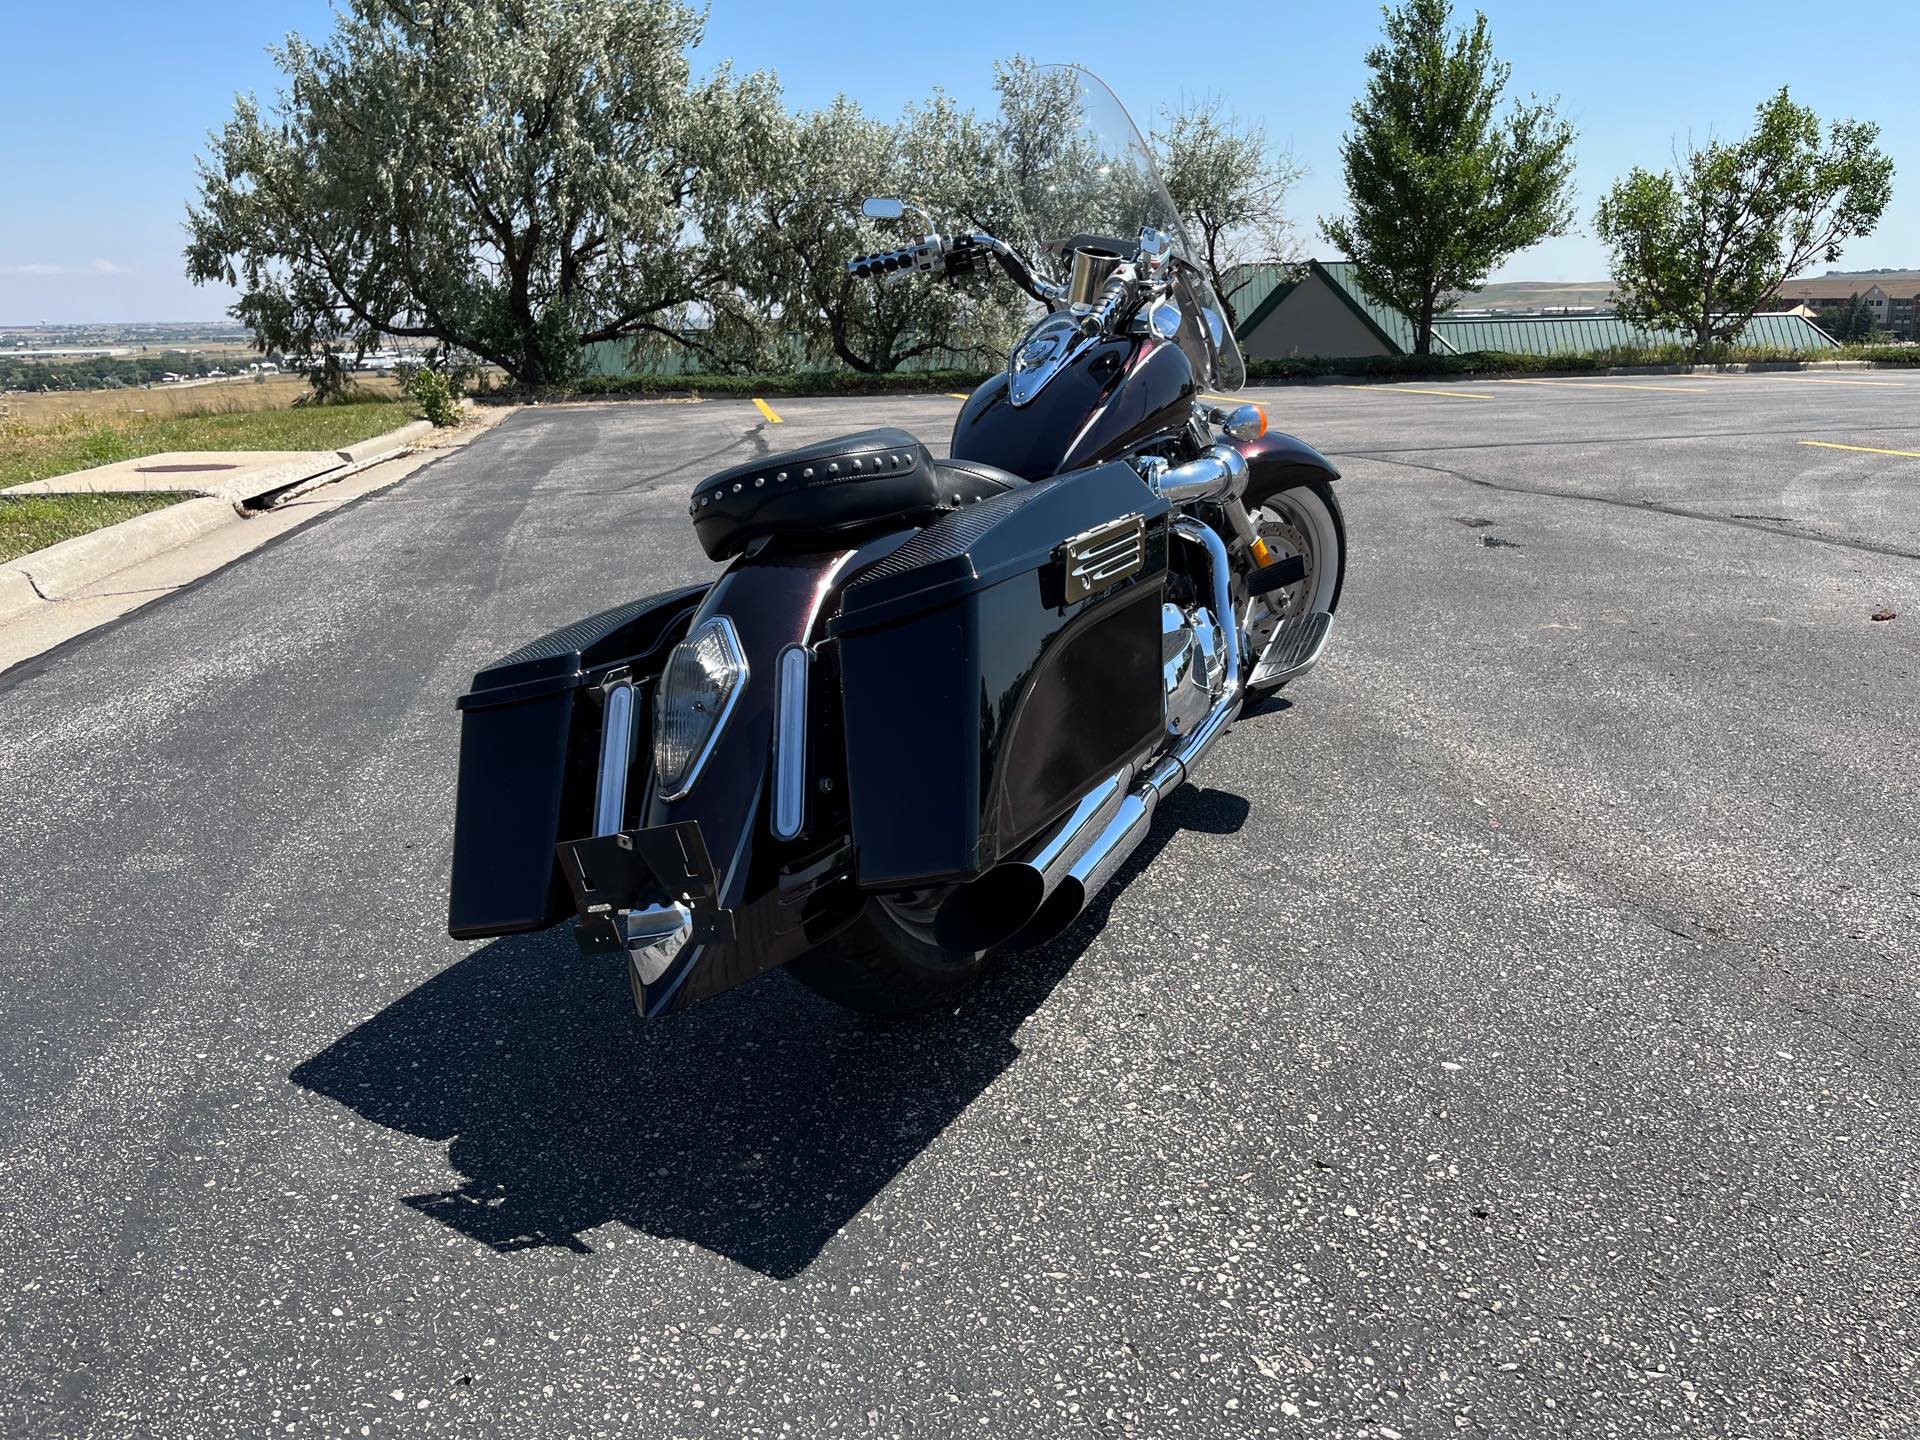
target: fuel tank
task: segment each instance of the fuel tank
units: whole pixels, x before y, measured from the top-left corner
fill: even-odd
[[[1187,418],[1197,388],[1191,363],[1177,345],[1148,337],[1112,337],[1094,340],[1072,356],[1027,405],[1016,408],[1010,398],[1011,375],[1002,371],[973,392],[956,420],[951,443],[952,457],[990,464],[1035,481],[1113,457],[1154,434],[1177,429]]]

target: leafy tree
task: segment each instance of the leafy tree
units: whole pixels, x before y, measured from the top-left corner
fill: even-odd
[[[1162,175],[1232,329],[1241,319],[1234,297],[1255,280],[1255,265],[1293,263],[1299,259],[1293,227],[1285,207],[1286,194],[1304,172],[1288,153],[1271,150],[1262,127],[1242,121],[1214,99],[1177,111],[1166,111],[1154,137]]]
[[[786,366],[829,353],[858,372],[885,372],[938,352],[957,351],[979,358],[1004,351],[1013,312],[1004,287],[967,289],[912,280],[886,286],[848,275],[845,263],[857,255],[904,244],[914,231],[900,223],[883,227],[861,217],[860,205],[868,195],[907,198],[957,226],[972,226],[978,198],[991,189],[991,134],[975,117],[940,94],[929,103],[912,107],[894,124],[871,118],[844,96],[822,111],[792,119],[782,150],[791,160],[755,197],[752,225],[780,238],[756,254],[740,278],[743,291],[762,305],[768,334],[777,337],[773,363]]]
[[[1596,230],[1610,250],[1616,304],[1623,316],[1652,327],[1678,327],[1690,332],[1697,357],[1730,343],[1783,282],[1818,259],[1837,260],[1845,241],[1871,232],[1890,200],[1893,164],[1877,147],[1877,125],[1841,120],[1830,126],[1824,146],[1819,119],[1810,108],[1794,105],[1785,87],[1758,108],[1754,133],[1735,143],[1712,142],[1686,156],[1677,174],[1636,169],[1613,186],[1596,211]]]
[[[381,335],[432,338],[470,351],[531,385],[566,378],[585,344],[652,333],[695,344],[694,325],[737,303],[731,280],[752,240],[736,222],[777,134],[780,109],[769,78],[691,80],[687,52],[701,36],[702,16],[680,0],[349,0],[329,41],[318,46],[293,35],[274,55],[290,81],[272,115],[244,96],[200,167],[200,196],[189,209],[188,275],[242,287],[235,311],[261,344],[307,359],[310,372],[338,374],[338,356],[371,348]]]
[[[1876,322],[1872,307],[1859,292],[1854,292],[1829,328],[1835,339],[1848,343],[1865,342],[1872,338],[1876,328]]]
[[[1417,353],[1430,353],[1433,318],[1453,304],[1448,294],[1477,289],[1505,258],[1546,238],[1566,233],[1574,220],[1570,195],[1573,131],[1548,102],[1515,100],[1500,114],[1511,66],[1494,58],[1486,17],[1477,12],[1471,29],[1453,31],[1451,0],[1405,0],[1398,8],[1384,9],[1384,40],[1365,56],[1373,76],[1351,112],[1355,129],[1343,139],[1342,152],[1351,216],[1321,221],[1323,235],[1354,261],[1365,290],[1413,317]]]
[[[994,85],[999,100],[993,135],[995,165],[991,177],[972,199],[970,218],[978,227],[998,236],[1035,258],[1044,247],[1097,228],[1089,209],[1085,158],[1074,152],[1081,99],[1077,75],[1067,68],[1044,66],[1019,53],[994,65]]]

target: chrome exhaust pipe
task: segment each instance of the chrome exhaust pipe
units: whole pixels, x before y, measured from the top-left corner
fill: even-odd
[[[1122,801],[1103,830],[1065,870],[1026,923],[1010,939],[1014,948],[1030,948],[1047,943],[1068,929],[1089,902],[1110,881],[1149,832],[1157,804],[1189,778],[1192,770],[1227,730],[1237,712],[1244,688],[1238,635],[1226,645],[1226,672],[1220,698],[1180,748],[1163,758]],[[1216,614],[1232,618],[1229,560],[1223,542],[1208,526],[1184,516],[1173,523],[1176,533],[1205,547],[1212,565]]]

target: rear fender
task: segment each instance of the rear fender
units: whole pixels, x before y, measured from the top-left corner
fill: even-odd
[[[845,834],[814,826],[813,839],[776,840],[769,817],[780,659],[791,646],[806,647],[814,673],[823,662],[812,648],[837,604],[845,580],[899,545],[912,532],[903,530],[851,550],[806,554],[764,552],[739,558],[709,592],[689,630],[720,614],[730,620],[746,661],[747,679],[690,788],[676,800],[663,799],[650,778],[638,823],[649,828],[696,822],[711,863],[718,923],[682,947],[657,979],[636,980],[636,997],[643,1015],[656,1016],[707,999],[800,956],[852,920],[860,903],[849,878]],[[839,753],[838,737],[819,737],[822,698],[835,689],[815,673],[809,678],[809,753]]]

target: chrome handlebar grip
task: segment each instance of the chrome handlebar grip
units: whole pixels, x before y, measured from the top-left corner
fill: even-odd
[[[876,278],[884,282],[890,282],[909,275],[930,273],[940,266],[947,247],[938,235],[930,235],[912,245],[859,257],[847,263],[848,273],[856,278]]]

